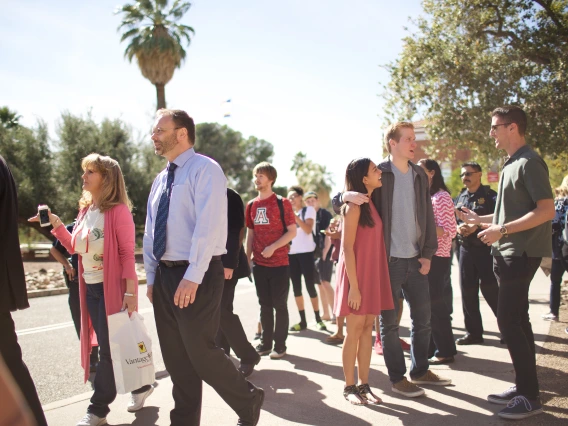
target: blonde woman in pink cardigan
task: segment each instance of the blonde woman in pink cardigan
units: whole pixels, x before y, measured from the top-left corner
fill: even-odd
[[[117,395],[110,351],[107,317],[124,309],[131,313],[137,309],[138,301],[138,284],[134,260],[135,230],[131,211],[131,203],[127,194],[123,176],[118,162],[109,157],[96,154],[90,154],[82,160],[83,176],[83,192],[79,204],[79,212],[74,230],[70,233],[55,214],[49,213],[49,218],[53,228],[52,233],[71,254],[79,253],[79,277],[81,316],[81,362],[85,372],[84,379],[86,383],[89,376],[89,358],[95,335],[100,349],[100,359],[94,381],[94,392],[85,417],[78,422],[76,426],[95,426],[107,424],[106,417],[110,411],[109,406]],[[153,386],[145,386],[131,393],[131,400],[127,407],[127,411],[136,411],[142,408],[145,400],[153,391]],[[29,221],[39,221],[37,215]]]

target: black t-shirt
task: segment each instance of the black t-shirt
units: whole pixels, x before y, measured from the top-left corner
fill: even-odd
[[[331,213],[328,210],[321,208],[317,211],[316,220],[316,231],[319,235],[321,230],[325,230],[329,227],[332,217]]]

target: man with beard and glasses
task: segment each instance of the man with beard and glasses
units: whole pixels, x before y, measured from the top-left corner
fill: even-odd
[[[184,110],[159,109],[156,114],[152,135],[156,154],[166,158],[169,164],[155,179],[149,196],[144,241],[144,260],[148,286],[147,297],[153,302],[157,331],[165,365],[173,384],[172,392],[175,404],[170,416],[172,425],[196,426],[200,425],[203,380],[209,384],[239,416],[238,425],[257,425],[265,392],[247,381],[221,349],[216,346],[215,339],[220,324],[220,306],[225,278],[221,256],[226,253],[227,229],[227,199],[226,178],[220,166],[213,159],[194,153],[195,127],[193,120]]]
[[[493,272],[493,258],[491,254],[491,249],[477,238],[480,231],[479,226],[467,224],[458,219],[457,231],[460,250],[459,256],[460,284],[465,325],[466,335],[455,340],[457,345],[469,345],[480,344],[484,343],[482,319],[479,307],[479,289],[495,315],[497,314],[498,293],[499,291],[497,281]],[[455,205],[458,210],[464,207],[482,216],[493,214],[497,193],[487,186],[481,185],[482,168],[477,162],[467,162],[461,165],[461,178],[465,187],[455,201]]]

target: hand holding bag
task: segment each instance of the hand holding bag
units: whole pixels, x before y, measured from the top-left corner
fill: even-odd
[[[152,353],[152,342],[144,323],[143,317],[138,312],[133,312],[129,318],[128,311],[122,311],[116,314],[108,316],[109,338],[110,348],[117,393],[122,394],[128,393],[144,386],[153,384],[155,380],[155,372]]]

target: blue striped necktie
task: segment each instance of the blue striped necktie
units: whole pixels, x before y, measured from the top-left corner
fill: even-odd
[[[163,188],[159,203],[155,222],[153,248],[153,253],[157,261],[160,261],[165,252],[166,246],[166,228],[168,216],[172,185],[174,180],[174,172],[178,165],[169,162],[168,169],[167,181],[164,188]]]

